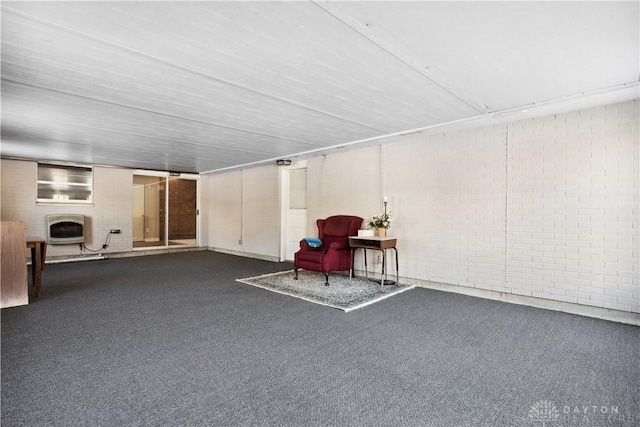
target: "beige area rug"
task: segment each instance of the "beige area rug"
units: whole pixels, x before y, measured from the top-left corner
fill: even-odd
[[[385,299],[397,294],[414,288],[416,286],[399,284],[381,286],[379,282],[363,278],[351,278],[338,274],[331,274],[329,280],[330,286],[325,286],[325,279],[322,273],[299,270],[299,279],[294,281],[294,271],[287,271],[236,280],[240,282],[315,303],[349,312]]]

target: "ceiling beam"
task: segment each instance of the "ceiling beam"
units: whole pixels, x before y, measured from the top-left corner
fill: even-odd
[[[445,80],[444,73],[438,70],[434,65],[421,63],[415,60],[393,44],[387,41],[373,32],[368,25],[360,22],[330,2],[325,1],[321,2],[317,1],[312,1],[312,3],[378,47],[392,57],[413,70],[444,91],[480,114],[486,113],[488,107],[480,104],[474,101],[456,89],[444,83]],[[433,75],[436,73],[441,76],[437,78]]]

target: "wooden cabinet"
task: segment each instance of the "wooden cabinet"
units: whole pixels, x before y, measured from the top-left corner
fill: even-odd
[[[1,221],[0,248],[0,263],[1,267],[0,286],[0,308],[10,307],[28,304],[28,282],[27,267],[25,255],[26,249],[26,230],[25,223],[20,221]]]

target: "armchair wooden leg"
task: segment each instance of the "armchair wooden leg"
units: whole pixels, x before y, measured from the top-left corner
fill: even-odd
[[[294,280],[298,280],[298,268],[296,268],[298,267],[294,268],[295,274]]]
[[[329,274],[328,272],[324,272],[326,281],[325,286],[329,286]]]

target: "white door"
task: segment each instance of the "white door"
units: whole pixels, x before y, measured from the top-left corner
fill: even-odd
[[[287,202],[286,210],[286,260],[293,261],[295,252],[299,249],[299,241],[306,237],[315,237],[307,235],[306,182],[306,169],[295,169],[288,172],[288,197],[284,197]]]

